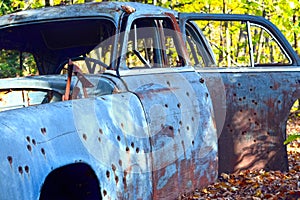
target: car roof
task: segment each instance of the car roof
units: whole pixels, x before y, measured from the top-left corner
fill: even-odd
[[[36,22],[47,21],[72,18],[78,18],[91,17],[104,16],[115,19],[116,23],[120,16],[125,10],[121,7],[125,5],[129,6],[135,9],[135,14],[148,14],[155,15],[165,13],[165,12],[172,13],[177,17],[177,12],[172,10],[152,5],[139,3],[135,2],[90,2],[92,3],[78,4],[46,7],[38,9],[33,9],[21,11],[6,15],[0,17],[0,28],[11,26],[16,26],[20,24],[34,23]]]

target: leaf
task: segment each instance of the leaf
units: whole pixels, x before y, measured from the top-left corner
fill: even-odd
[[[288,144],[293,141],[298,140],[296,139],[300,138],[300,134],[291,134],[291,136],[290,134],[284,142],[284,145]]]

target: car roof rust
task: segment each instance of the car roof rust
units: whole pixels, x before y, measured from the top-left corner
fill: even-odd
[[[136,14],[144,14],[155,15],[165,13],[165,12],[172,13],[176,16],[177,12],[172,10],[152,5],[133,2],[93,2],[91,3],[79,4],[56,6],[46,7],[38,9],[33,9],[21,11],[6,15],[0,17],[0,29],[9,26],[16,26],[22,24],[34,23],[37,22],[57,20],[73,18],[78,18],[101,17],[99,16],[112,18],[116,23],[121,14],[127,10],[122,6],[129,6],[133,8]]]

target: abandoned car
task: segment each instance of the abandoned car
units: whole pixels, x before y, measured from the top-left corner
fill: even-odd
[[[184,13],[149,5],[136,3],[105,2],[77,5],[51,7],[18,12],[0,17],[0,48],[2,54],[16,54],[18,65],[22,69],[29,58],[33,60],[39,75],[0,79],[0,118],[1,146],[0,199],[174,199],[181,193],[188,192],[207,185],[216,180],[219,172],[237,172],[244,169],[266,169],[287,170],[287,156],[284,144],[286,123],[292,105],[300,97],[299,58],[282,34],[273,24],[261,17],[237,15]],[[220,33],[214,27],[228,27],[229,22],[239,29],[229,37],[237,37],[239,42],[233,43],[215,40]],[[237,51],[224,51],[222,45]]]

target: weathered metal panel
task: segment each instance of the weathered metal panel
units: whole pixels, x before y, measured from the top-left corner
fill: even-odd
[[[136,96],[129,93],[104,96],[94,99],[85,99],[34,106],[26,108],[7,111],[0,113],[1,120],[0,129],[2,141],[0,157],[1,161],[0,184],[0,199],[38,199],[41,186],[46,177],[52,170],[65,165],[80,162],[88,163],[96,173],[100,183],[102,198],[107,199],[151,199],[152,193],[150,160],[145,152],[149,152],[149,140],[146,136],[148,132],[142,106]]]
[[[150,199],[152,195],[151,188],[152,188],[151,165],[151,161],[149,155],[150,148],[147,125],[142,106],[135,95],[128,93],[118,94],[103,96],[96,99],[96,101],[86,99],[79,102],[75,101],[73,103],[75,125],[80,135],[82,135],[81,139],[85,147],[91,156],[100,164],[102,169],[98,169],[101,173],[96,172],[98,175],[102,191],[102,196],[106,199]]]
[[[225,107],[225,113],[223,113],[223,121],[218,121],[221,134],[219,138],[219,172],[238,172],[244,169],[259,169],[263,168],[267,170],[279,170],[286,171],[288,167],[286,148],[283,144],[286,137],[286,124],[290,110],[293,104],[300,96],[300,72],[293,68],[291,72],[287,69],[279,71],[273,70],[259,70],[255,69],[244,72],[236,70],[227,73],[225,69],[215,73],[211,71],[203,74],[210,91],[220,87],[220,80],[224,84],[226,97],[221,100],[212,95],[214,103],[215,111],[220,110],[219,106],[221,101]],[[224,107],[220,109],[224,112]]]
[[[151,10],[151,15],[160,14],[166,12],[172,12],[176,16],[177,12],[172,10],[160,7],[156,7],[151,5],[146,4],[142,4],[134,2],[104,2],[98,3],[94,2],[90,2],[90,3],[61,6],[46,7],[44,8],[27,10],[2,16],[0,18],[0,28],[8,26],[13,26],[19,24],[32,23],[36,23],[47,20],[47,21],[64,20],[72,18],[80,18],[103,17],[111,18],[115,19],[115,24],[118,24],[119,16],[126,11],[122,9],[122,5],[128,5],[134,8],[136,13],[145,13],[145,10]]]
[[[209,94],[201,76],[194,72],[182,72],[170,69],[168,73],[143,75],[123,77],[127,84],[129,90],[136,94],[140,99],[146,114],[146,119],[149,126],[151,150],[150,155],[153,180],[153,199],[159,199],[166,198],[171,199],[176,198],[178,194],[191,191],[195,189],[206,185],[216,180],[218,167],[217,160],[217,140],[216,129],[213,116],[211,100]]]

